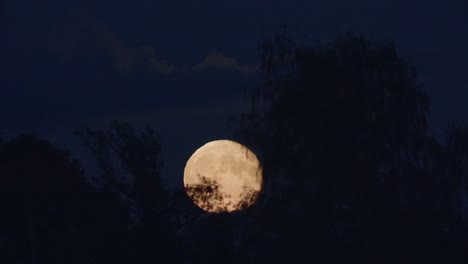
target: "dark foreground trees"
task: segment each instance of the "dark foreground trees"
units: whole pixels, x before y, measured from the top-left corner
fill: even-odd
[[[263,84],[250,95],[250,107],[235,123],[239,141],[255,151],[261,161],[265,184],[256,204],[246,210],[230,214],[207,214],[196,208],[182,189],[169,194],[160,183],[162,161],[159,135],[150,127],[138,130],[126,123],[115,122],[105,129],[78,129],[77,133],[96,160],[99,168],[98,180],[86,178],[78,164],[65,152],[46,142],[29,135],[0,142],[0,263],[151,263],[158,262],[251,263],[255,262],[380,263],[466,263],[468,202],[468,128],[455,125],[447,131],[446,143],[441,144],[428,134],[426,118],[429,102],[411,64],[400,56],[393,43],[376,43],[359,36],[345,35],[327,44],[309,47],[298,47],[288,37],[280,36],[261,45]],[[215,182],[206,182],[208,186],[194,186],[188,190],[201,199],[220,198]]]
[[[449,143],[446,149],[428,134],[427,123],[428,98],[411,64],[399,55],[393,43],[375,43],[361,36],[344,35],[327,44],[313,47],[298,47],[286,36],[280,35],[261,46],[262,71],[264,83],[250,95],[250,109],[238,119],[238,135],[241,142],[258,150],[263,162],[266,185],[261,209],[263,217],[258,226],[281,237],[280,255],[286,259],[293,254],[313,258],[324,258],[330,261],[343,261],[352,256],[364,262],[394,263],[409,260],[416,261],[452,258],[460,260],[463,251],[456,247],[461,243],[455,230],[462,231],[455,218],[446,217],[460,211],[461,198],[453,199],[451,193],[461,193],[463,173],[461,143]],[[458,168],[456,174],[440,175],[443,168]],[[444,159],[457,163],[452,165],[440,160],[446,155],[458,156]],[[440,185],[441,181],[448,184],[450,176],[455,179],[451,187]]]
[[[75,232],[79,225],[78,217],[81,213],[83,199],[86,188],[82,171],[77,163],[70,159],[69,154],[58,149],[50,143],[31,136],[20,136],[4,143],[0,148],[0,238],[2,242],[0,257],[2,263],[55,263],[59,262],[80,263],[80,258],[85,257],[75,236]]]
[[[179,256],[173,253],[177,248],[175,244],[174,216],[168,212],[168,203],[165,192],[160,183],[161,164],[159,139],[156,133],[149,127],[142,131],[134,130],[129,124],[114,122],[110,129],[100,130],[82,129],[77,132],[92,152],[98,162],[101,174],[96,178],[86,177],[78,162],[71,159],[70,155],[48,142],[32,136],[20,136],[0,144],[0,212],[0,263],[145,263],[172,256],[175,261]]]
[[[160,139],[158,134],[153,127],[147,126],[142,129],[137,129],[128,123],[113,121],[108,128],[100,129],[81,128],[76,130],[75,134],[80,138],[95,158],[99,169],[98,188],[102,193],[106,193],[106,197],[115,201],[123,207],[124,213],[118,217],[123,221],[127,221],[127,226],[118,230],[126,235],[114,239],[124,244],[124,248],[115,247],[111,249],[129,253],[131,260],[141,264],[149,261],[170,256],[177,260],[175,233],[176,227],[174,222],[176,218],[172,213],[176,211],[170,205],[167,190],[162,186],[161,179],[162,160]]]
[[[0,209],[1,213],[0,224],[0,263],[100,263],[104,262],[127,263],[133,259],[132,249],[129,245],[129,236],[128,228],[130,224],[128,210],[106,190],[93,186],[85,176],[77,161],[73,160],[68,153],[59,149],[51,143],[32,136],[19,136],[2,144],[0,148]]]

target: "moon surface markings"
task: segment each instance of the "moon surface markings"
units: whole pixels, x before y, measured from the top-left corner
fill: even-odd
[[[207,143],[195,151],[189,159],[184,170],[184,183],[187,194],[197,206],[208,212],[219,212],[240,210],[250,206],[253,204],[261,189],[262,181],[261,168],[258,160],[253,152],[236,142],[227,140],[218,140]]]

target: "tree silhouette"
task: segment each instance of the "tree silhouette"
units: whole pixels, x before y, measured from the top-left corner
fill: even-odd
[[[260,46],[264,82],[249,95],[249,109],[237,119],[239,141],[258,150],[262,161],[265,178],[265,194],[260,204],[263,217],[274,220],[260,227],[278,235],[284,241],[298,241],[306,239],[317,248],[315,257],[325,256],[337,249],[369,262],[400,261],[406,256],[424,256],[424,248],[442,246],[443,213],[433,208],[443,200],[443,194],[437,188],[442,179],[438,173],[443,167],[441,147],[427,132],[427,113],[429,101],[411,63],[399,55],[394,44],[373,42],[361,36],[346,34],[329,43],[312,46],[300,46],[285,35],[280,35]],[[297,253],[295,249],[303,249],[300,244],[292,242],[284,246],[287,252],[311,257],[312,253],[306,250]],[[389,248],[393,249],[390,259],[381,259]],[[385,246],[377,247],[374,241],[381,241]],[[459,176],[458,185],[463,185]]]
[[[221,192],[219,183],[215,180],[199,174],[197,176],[200,182],[201,183],[195,184],[187,184],[185,187],[187,195],[192,199],[194,203],[202,209],[206,211],[213,212],[227,212],[229,204],[225,204],[224,201],[225,198],[229,198],[229,196]]]
[[[447,163],[446,165],[448,174],[447,177],[451,177],[452,190],[455,195],[454,202],[457,213],[457,217],[461,222],[466,222],[468,217],[468,205],[465,200],[468,196],[468,126],[451,125],[447,131],[446,140],[446,153],[447,157],[446,159]]]
[[[258,199],[260,192],[246,185],[242,185],[242,191],[239,197],[241,197],[240,201],[235,205],[234,206],[234,210],[243,210],[254,204],[254,202]]]
[[[131,232],[126,232],[128,237],[123,239],[124,243],[132,243],[134,252],[133,258],[139,261],[170,253],[171,243],[175,243],[171,233],[175,232],[175,227],[171,221],[170,211],[167,194],[161,183],[161,170],[162,166],[161,149],[159,135],[150,125],[140,130],[135,129],[128,123],[113,121],[110,128],[94,130],[87,128],[76,129],[75,133],[89,149],[97,161],[100,170],[102,190],[109,193],[112,198],[127,207],[126,217],[131,223]],[[163,243],[166,247],[160,247]]]
[[[187,194],[197,206],[206,211],[215,213],[228,212],[233,201],[225,201],[225,199],[231,200],[231,195],[224,193],[220,190],[220,184],[215,180],[202,175],[198,174],[199,183],[195,184],[186,184],[185,189]],[[254,204],[259,195],[259,192],[248,186],[244,185],[241,187],[242,191],[239,195],[237,203],[232,206],[232,211],[236,211],[243,210]]]
[[[159,136],[152,127],[146,126],[144,130],[136,131],[130,124],[116,121],[112,121],[110,129],[100,130],[94,130],[87,128],[77,129],[75,133],[84,143],[92,153],[98,163],[101,173],[104,188],[110,188],[116,192],[125,194],[136,201],[138,207],[139,216],[144,218],[145,214],[149,214],[156,209],[158,203],[164,198],[165,192],[161,185],[160,173],[161,175],[162,162],[160,150]],[[122,170],[124,175],[126,173],[128,178],[122,177]]]
[[[81,128],[75,132],[96,160],[99,170],[98,178],[91,178],[70,155],[49,142],[30,135],[21,135],[9,140],[0,138],[0,263],[151,263],[167,259],[177,262],[299,262],[340,263],[351,261],[361,263],[384,263],[429,262],[466,263],[468,239],[468,127],[459,125],[448,127],[445,142],[441,143],[428,134],[426,117],[429,101],[411,63],[400,56],[393,42],[375,42],[361,36],[345,34],[328,43],[311,46],[301,46],[282,34],[259,45],[263,83],[248,96],[249,109],[234,120],[238,141],[256,151],[262,164],[263,180],[262,194],[244,185],[237,204],[224,203],[233,198],[224,193],[219,182],[198,174],[198,183],[170,193],[161,185],[162,154],[159,134],[150,125],[138,130],[128,123],[115,121],[109,127],[101,129]],[[188,196],[202,209],[216,213],[206,213],[194,207]],[[143,74],[131,77],[127,81],[138,79],[142,83]],[[236,210],[226,214],[228,207]]]
[[[72,230],[79,226],[80,204],[84,196],[86,185],[81,169],[78,163],[70,158],[69,154],[57,148],[50,143],[28,135],[22,135],[4,143],[0,148],[0,208],[2,215],[0,222],[0,233],[5,247],[0,247],[2,263],[41,263],[60,262],[79,263],[86,255],[73,236]]]

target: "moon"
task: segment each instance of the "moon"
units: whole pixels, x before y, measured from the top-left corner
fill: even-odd
[[[237,211],[247,208],[254,204],[261,190],[263,181],[262,170],[259,161],[254,153],[246,147],[236,142],[229,140],[218,140],[209,142],[202,146],[193,153],[187,162],[184,171],[184,177],[183,179],[186,193],[198,207],[208,212],[216,213]]]

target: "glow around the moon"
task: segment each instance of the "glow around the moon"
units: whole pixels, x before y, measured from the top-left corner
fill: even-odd
[[[184,183],[185,189],[188,195],[198,207],[209,212],[229,212],[246,208],[252,205],[258,196],[262,186],[262,170],[256,155],[246,147],[236,142],[228,140],[218,140],[207,143],[195,151],[187,162],[184,171]]]

